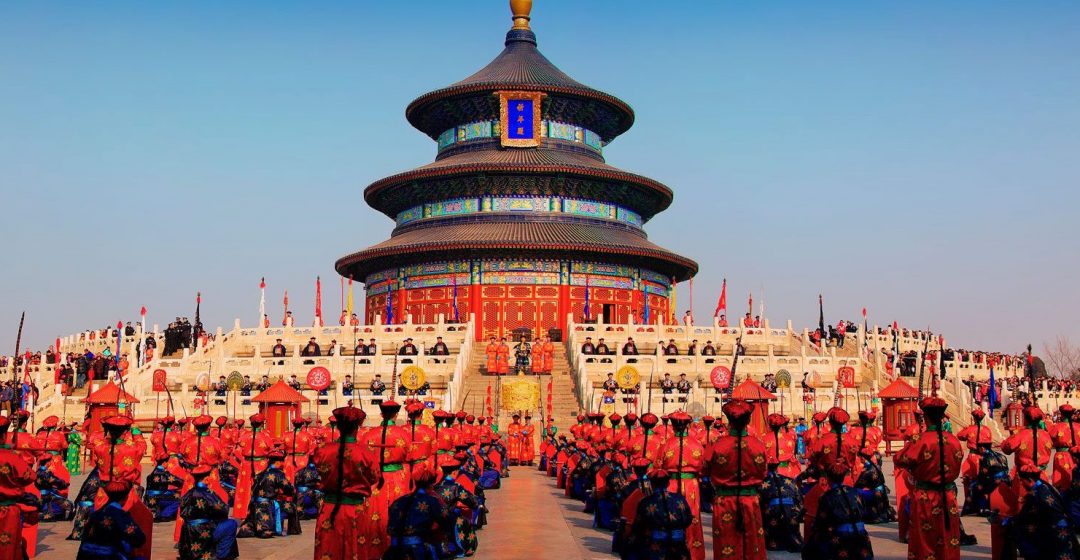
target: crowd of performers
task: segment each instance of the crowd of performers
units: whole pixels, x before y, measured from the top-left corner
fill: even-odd
[[[273,538],[302,533],[300,520],[315,519],[314,560],[445,559],[473,556],[478,546],[477,532],[485,525],[488,511],[484,491],[499,488],[511,465],[534,465],[536,460],[536,433],[530,417],[517,415],[504,434],[499,434],[488,418],[436,410],[424,417],[425,405],[417,401],[405,402],[405,422],[397,422],[403,405],[387,400],[380,404],[381,422],[366,428],[364,411],[353,406],[334,409],[327,425],[297,417],[289,430],[276,437],[267,430],[263,414],[254,414],[247,423],[222,417],[163,418],[147,438],[126,415],[115,416],[102,421],[104,430],[82,440],[51,416],[34,435],[24,431],[29,416],[24,410],[0,420],[0,560],[34,558],[39,523],[71,521],[69,540],[81,541],[77,560],[149,559],[155,523],[173,523],[172,538],[180,560],[224,560],[238,557],[237,537]],[[72,472],[78,473],[81,446],[89,453],[88,476],[77,491],[70,488]],[[154,464],[144,478],[142,459],[149,454]]]
[[[594,515],[594,527],[613,531],[612,550],[626,560],[704,560],[706,553],[702,512],[712,513],[712,558],[765,559],[769,550],[800,552],[805,559],[872,558],[874,554],[866,526],[898,521],[899,540],[907,544],[909,559],[959,560],[961,548],[977,542],[963,531],[957,481],[965,488],[964,514],[990,517],[993,558],[1060,559],[1080,559],[1077,532],[1080,528],[1080,424],[1073,425],[1071,406],[1060,407],[1060,422],[1050,425],[1036,406],[1025,410],[1027,426],[1002,443],[1003,452],[1014,456],[1012,469],[1004,456],[991,448],[992,440],[979,409],[973,413],[974,424],[953,436],[944,401],[932,396],[921,400],[915,422],[906,428],[904,447],[893,457],[897,508],[887,487],[878,449],[883,437],[873,412],[860,411],[856,420],[840,407],[813,415],[813,426],[802,435],[806,453],[798,452],[797,437],[785,415],[767,415],[768,432],[759,437],[748,430],[753,408],[738,398],[723,405],[726,423],[707,415],[696,421],[680,410],[660,418],[650,412],[641,416],[593,413],[579,416],[569,435],[548,426],[541,442],[539,465],[569,497],[583,501],[585,510]]]

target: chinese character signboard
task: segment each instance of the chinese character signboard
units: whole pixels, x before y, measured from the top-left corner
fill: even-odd
[[[536,147],[540,145],[541,133],[541,103],[543,94],[539,92],[521,92],[499,91],[498,95],[500,100],[500,133],[501,147]]]

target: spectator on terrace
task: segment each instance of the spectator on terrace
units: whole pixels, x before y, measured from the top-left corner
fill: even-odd
[[[281,326],[290,327],[294,326],[294,319],[291,311],[287,311],[284,319]]]
[[[679,351],[675,343],[674,339],[670,339],[668,343],[664,348],[664,355],[679,355]]]
[[[374,396],[381,396],[386,389],[385,383],[381,379],[381,374],[376,374],[374,378],[370,384],[369,389]]]
[[[602,355],[606,355],[611,353],[610,349],[607,345],[604,338],[599,338],[598,343],[595,350],[596,354]]]
[[[266,390],[269,388],[270,384],[268,375],[263,375],[260,380],[258,384],[256,385],[256,389],[261,392]]]
[[[338,346],[336,339],[332,339],[327,352],[327,356],[334,356],[336,350]]]
[[[278,338],[280,339],[276,339],[276,342],[272,349],[272,357],[286,357],[286,347],[282,343],[282,339]]]
[[[754,326],[754,322],[750,312],[747,312],[743,320],[743,327],[752,327]]]
[[[624,345],[621,352],[625,355],[638,355],[638,351],[636,345],[633,340],[632,337],[628,337],[627,341]]]
[[[298,379],[296,374],[290,375],[290,379],[287,384],[294,389],[299,391],[301,388],[301,384]]]
[[[343,396],[352,396],[354,387],[352,380],[351,375],[345,375],[342,385],[342,392]]]
[[[688,356],[692,356],[696,355],[698,341],[694,338],[688,346],[687,353]]]
[[[762,325],[760,316],[755,316],[753,322],[752,326],[755,328],[761,328]]]
[[[432,348],[431,353],[433,355],[441,356],[445,356],[449,355],[449,351],[447,346],[443,340],[441,336],[437,338],[436,342]]]
[[[725,314],[721,314],[718,319],[718,326],[723,327],[729,327],[728,322]]]
[[[711,341],[706,341],[705,345],[702,350],[701,355],[704,356],[716,356],[716,350]]]
[[[358,318],[357,314],[353,313],[350,318],[350,326],[351,326],[355,327],[360,325],[360,322]]]
[[[675,387],[675,382],[671,378],[669,373],[665,373],[663,378],[660,383],[660,387],[663,394],[670,394],[674,391]]]
[[[607,373],[607,379],[603,382],[602,386],[605,391],[609,391],[614,392],[618,389],[618,385],[617,381],[613,378],[614,373]]]
[[[596,349],[592,341],[591,337],[586,337],[585,342],[582,344],[581,349],[582,354],[587,355],[592,355],[596,353]]]
[[[301,356],[306,357],[314,357],[321,356],[321,349],[319,345],[316,341],[316,337],[311,337],[307,345],[302,349]]]
[[[416,347],[413,343],[411,338],[406,338],[403,345],[401,347],[398,352],[399,355],[407,356],[410,355],[417,355],[418,352]]]
[[[692,386],[689,380],[687,380],[685,373],[681,373],[679,380],[676,385],[676,389],[680,394],[685,395],[689,393],[692,387]]]
[[[245,375],[243,383],[240,390],[241,396],[250,396],[253,385],[249,375]]]
[[[694,322],[691,310],[687,310],[684,315],[683,320],[684,326],[693,326]]]

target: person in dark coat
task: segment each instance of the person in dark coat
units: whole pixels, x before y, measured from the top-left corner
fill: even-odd
[[[288,480],[283,470],[284,450],[276,449],[268,454],[269,463],[268,468],[258,474],[252,486],[252,496],[247,515],[236,534],[240,538],[248,538],[254,536],[260,538],[268,538],[285,535],[285,523],[290,513],[289,508],[293,505],[291,500],[295,493],[294,487]]]
[[[830,466],[826,474],[830,487],[820,498],[813,526],[803,549],[802,558],[808,560],[843,558],[848,559],[872,559],[874,555],[871,543],[862,520],[864,515],[858,494],[854,489],[842,483],[852,468],[844,461],[838,461]]]
[[[181,499],[179,508],[180,514],[184,521],[178,546],[180,560],[231,560],[239,557],[236,540],[237,526],[236,521],[229,518],[229,506],[216,493],[209,489],[204,480],[212,471],[212,467],[201,465],[194,468],[191,473],[195,481],[194,485]]]
[[[639,557],[645,560],[691,560],[690,551],[686,542],[686,530],[693,522],[693,514],[687,501],[681,494],[668,491],[669,473],[661,469],[655,469],[647,474],[653,491],[645,496],[638,505],[635,519],[631,531],[643,537],[644,547]]]
[[[130,559],[132,552],[142,546],[146,540],[146,536],[135,522],[130,513],[124,511],[123,504],[132,488],[128,482],[110,481],[102,486],[109,501],[105,506],[89,515],[76,560],[103,560]]]
[[[441,558],[437,551],[437,545],[441,539],[440,535],[447,531],[452,531],[453,521],[450,507],[432,489],[437,475],[425,465],[414,469],[412,476],[415,490],[395,500],[390,506],[388,513],[388,531],[391,545],[383,555],[383,560],[437,560]]]
[[[58,476],[49,468],[49,461],[58,460],[55,455],[45,454],[40,457],[41,462],[37,470],[35,484],[40,493],[39,519],[43,522],[56,521],[67,521],[73,517],[73,505],[71,501],[65,498],[64,494],[70,484]]]
[[[313,519],[317,518],[323,502],[323,493],[320,488],[320,477],[314,461],[309,460],[308,464],[295,475],[296,499],[296,505],[300,519]]]
[[[861,450],[857,459],[863,462],[863,469],[855,483],[854,487],[860,498],[864,512],[863,523],[874,524],[891,522],[896,520],[896,513],[891,504],[889,493],[884,476],[880,468],[873,460],[875,453],[873,449],[867,447]]]
[[[145,503],[153,515],[155,522],[175,521],[180,501],[179,492],[183,485],[183,481],[166,468],[165,463],[169,457],[163,454],[158,457],[157,464],[147,478],[145,497]]]
[[[767,550],[784,550],[790,552],[800,552],[803,547],[801,524],[804,514],[801,489],[794,480],[778,473],[779,463],[775,456],[769,456],[768,469],[760,496],[766,546]]]
[[[1036,559],[1059,560],[1080,558],[1080,544],[1077,540],[1076,529],[1069,518],[1064,499],[1057,489],[1041,480],[1042,471],[1033,464],[1025,464],[1020,469],[1018,475],[1027,493],[1022,499],[1020,510],[1013,519],[1015,540],[1020,553],[1025,559]]]

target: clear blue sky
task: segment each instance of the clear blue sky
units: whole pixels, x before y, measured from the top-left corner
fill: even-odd
[[[647,225],[652,240],[699,260],[694,299],[698,317],[710,317],[724,276],[732,309],[764,288],[768,316],[809,327],[816,322],[816,295],[825,293],[826,319],[855,318],[866,305],[873,323],[893,321],[944,332],[955,346],[1012,351],[1063,334],[1079,335],[1080,208],[1080,6],[1071,1],[668,2],[537,0],[533,23],[543,52],[572,77],[629,101],[638,114],[635,126],[605,150],[609,163],[659,179],[676,190],[674,205]],[[195,291],[202,290],[204,322],[212,326],[256,320],[259,276],[267,276],[271,316],[279,317],[281,293],[286,287],[301,322],[310,321],[315,275],[323,275],[328,317],[338,310],[337,257],[387,238],[392,223],[362,203],[362,187],[379,178],[433,160],[435,144],[405,123],[404,106],[417,95],[463,78],[496,56],[511,22],[505,0],[442,2],[7,2],[0,5],[0,251],[0,354],[12,353],[19,311],[28,312],[26,342],[41,348],[56,336],[137,317],[140,304],[149,307],[151,323],[193,313]]]

